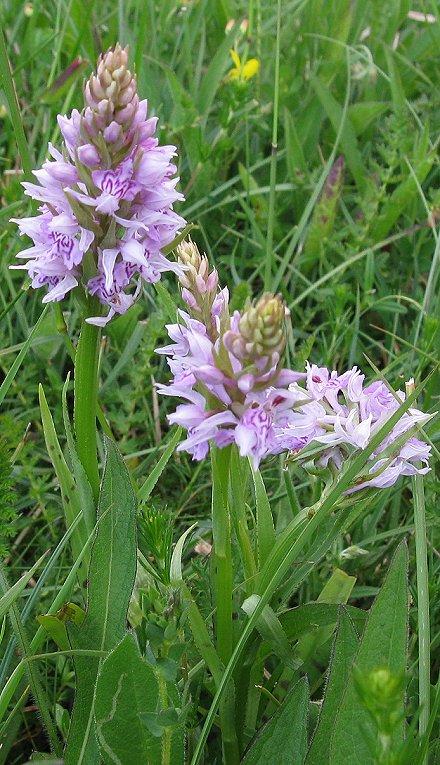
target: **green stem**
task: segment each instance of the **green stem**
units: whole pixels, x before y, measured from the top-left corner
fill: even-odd
[[[415,475],[413,479],[414,517],[417,579],[418,646],[419,660],[419,704],[421,708],[419,720],[419,728],[420,736],[424,735],[428,728],[430,715],[430,621],[428,581],[429,583],[427,552],[425,504],[423,479],[422,475]],[[427,765],[429,756],[425,755],[422,765]]]
[[[95,502],[97,502],[99,491],[99,480],[97,446],[96,420],[98,385],[98,361],[100,338],[100,327],[83,322],[75,357],[74,396],[74,424],[77,443],[77,452],[89,480]]]
[[[52,304],[55,314],[57,331],[60,333],[63,338],[68,354],[73,363],[75,363],[75,357],[76,353],[74,345],[68,334],[68,330],[61,307],[60,303],[54,303]],[[110,427],[106,420],[103,412],[98,401],[97,404],[97,418],[103,431],[110,439],[115,440]]]
[[[278,0],[277,13],[277,22],[275,64],[274,103],[272,135],[271,160],[270,167],[270,186],[269,199],[268,226],[266,244],[265,272],[264,281],[265,290],[269,290],[271,285],[272,275],[273,251],[273,236],[275,212],[276,178],[277,165],[278,139],[279,84],[280,56],[280,36],[281,14],[281,0]]]
[[[162,737],[162,752],[161,765],[171,765],[171,740],[172,732],[170,727],[166,726],[164,729]],[[160,671],[158,671],[157,676],[159,688],[159,696],[162,709],[166,709],[168,705],[168,697],[166,681],[164,677]]]
[[[254,555],[246,516],[244,488],[246,484],[246,477],[244,473],[246,465],[241,459],[236,447],[232,446],[231,460],[230,464],[229,495],[229,505],[231,513],[231,519],[239,546],[245,579],[247,596],[250,596],[254,592],[255,584],[257,579],[258,571]]]
[[[228,501],[230,449],[227,448],[221,451],[212,449],[212,475],[213,485],[212,508],[213,548],[213,571],[216,613],[216,647],[220,659],[225,666],[230,658],[232,651],[232,588],[231,524]]]
[[[212,501],[213,552],[212,556],[213,576],[216,610],[216,646],[219,659],[225,667],[229,663],[233,649],[233,579],[231,541],[231,523],[228,499],[231,450],[227,447],[221,451],[213,448],[211,453],[213,486]],[[240,760],[237,735],[235,728],[235,694],[231,679],[228,695],[224,698],[221,710],[223,752],[224,756],[224,765],[238,765]]]

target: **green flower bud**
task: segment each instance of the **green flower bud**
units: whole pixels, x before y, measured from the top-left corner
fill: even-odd
[[[258,301],[248,305],[240,320],[239,325],[240,334],[232,341],[231,351],[239,358],[248,358],[253,360],[276,353],[282,355],[286,342],[284,322],[286,311],[286,306],[280,295],[274,295],[266,292]]]
[[[388,666],[380,666],[365,674],[355,668],[354,677],[356,688],[362,703],[375,721],[380,734],[391,736],[392,732],[402,717],[405,682],[405,676],[403,672],[393,673]]]

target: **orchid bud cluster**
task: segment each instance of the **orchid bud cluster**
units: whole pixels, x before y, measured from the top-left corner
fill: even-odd
[[[364,377],[356,367],[342,374],[307,363],[306,374],[282,368],[282,358],[285,345],[285,306],[280,297],[268,294],[230,315],[228,289],[219,290],[217,272],[210,269],[206,256],[201,256],[194,242],[187,242],[178,247],[179,260],[186,270],[179,278],[187,311],[179,311],[180,322],[166,327],[172,343],[156,352],[166,355],[173,379],[170,385],[158,385],[160,393],[186,400],[167,419],[187,429],[187,438],[178,446],[198,460],[206,456],[211,441],[220,448],[236,442],[242,456],[250,456],[256,468],[263,457],[284,452],[313,472],[329,471],[335,481],[343,464],[366,446],[406,398],[401,390],[395,394],[381,381],[364,386]],[[431,416],[410,407],[370,456],[365,471],[347,493],[366,487],[389,487],[402,475],[426,474],[429,470],[430,446],[416,437],[419,428],[429,420]]]
[[[217,296],[218,288],[218,275],[215,269],[211,270],[206,255],[202,255],[190,237],[187,241],[183,241],[176,249],[178,261],[184,269],[184,273],[180,275],[179,280],[182,291],[182,297],[193,317],[201,320],[211,334],[216,335],[216,322],[213,318],[224,314],[224,304],[223,295]]]
[[[11,267],[27,269],[34,288],[45,286],[49,289],[42,302],[60,301],[72,288],[81,287],[88,296],[96,296],[101,304],[109,309],[107,316],[88,317],[87,322],[103,326],[116,314],[125,313],[139,295],[143,282],[153,283],[159,280],[162,272],[171,270],[181,274],[180,266],[168,260],[162,252],[175,238],[186,221],[173,211],[173,203],[184,198],[176,189],[176,167],[171,161],[176,154],[175,146],[160,146],[154,136],[157,118],[147,118],[147,101],[139,101],[136,78],[127,68],[128,52],[117,45],[99,58],[96,74],[91,76],[85,87],[85,107],[83,111],[73,110],[71,117],[59,116],[58,122],[64,140],[61,153],[49,143],[50,160],[34,173],[38,183],[24,183],[25,193],[41,203],[38,216],[14,220],[22,233],[33,239],[34,245],[18,254],[25,264]]]
[[[205,256],[201,256],[193,242],[179,248],[179,260],[188,268],[180,278],[183,298],[187,305],[187,311],[179,311],[180,323],[167,326],[168,333],[173,343],[157,351],[167,356],[173,379],[171,385],[158,385],[160,393],[180,397],[189,403],[180,404],[168,420],[186,427],[188,436],[178,449],[188,451],[196,460],[206,457],[211,439],[219,448],[235,442],[243,456],[250,456],[256,468],[262,458],[277,449],[276,430],[289,424],[286,415],[294,400],[286,387],[305,376],[280,367],[285,343],[285,305],[279,296],[265,295],[256,303],[247,305],[243,311],[229,312],[229,295],[227,289],[219,290],[217,273],[210,269]]]

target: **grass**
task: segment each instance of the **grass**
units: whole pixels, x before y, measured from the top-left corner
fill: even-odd
[[[438,151],[440,116],[436,103],[440,36],[440,10],[436,3],[403,1],[352,3],[347,0],[290,0],[283,3],[233,0],[172,1],[42,0],[26,3],[4,0],[1,11],[0,60],[0,149],[2,205],[0,304],[0,431],[11,453],[17,512],[6,558],[9,582],[14,582],[49,548],[56,548],[65,533],[60,494],[46,452],[38,404],[38,383],[43,383],[58,435],[63,432],[62,387],[73,365],[54,309],[42,313],[40,292],[22,295],[23,273],[7,270],[22,245],[9,218],[32,213],[19,184],[45,158],[47,142],[59,140],[56,116],[82,104],[81,85],[100,51],[117,42],[128,44],[137,69],[140,92],[159,119],[161,142],[178,145],[180,185],[186,196],[181,213],[196,225],[191,235],[219,269],[221,282],[229,284],[235,308],[268,286],[282,293],[291,311],[288,353],[291,366],[300,369],[307,358],[335,369],[357,364],[373,378],[368,359],[399,389],[407,379],[425,380],[440,358],[439,220],[440,214]],[[154,381],[167,382],[167,367],[153,352],[163,342],[170,309],[154,288],[127,315],[111,323],[100,348],[102,382],[100,404],[131,470],[156,509],[166,509],[174,517],[175,539],[197,519],[199,536],[210,541],[210,467],[193,463],[183,454],[173,457],[158,482],[147,477],[168,444],[167,402],[156,398]],[[366,607],[382,581],[384,568],[403,533],[409,539],[414,603],[417,597],[412,495],[408,483],[399,483],[374,500],[301,584],[291,605],[315,600],[336,565],[358,578],[350,603]],[[3,712],[1,763],[17,765],[47,745],[38,715],[22,684]],[[438,675],[440,536],[437,510],[440,490],[438,463],[424,481],[431,630],[431,678]],[[262,471],[280,529],[289,524],[292,504],[311,506],[320,491],[299,470],[286,485],[279,462],[271,461]],[[36,633],[35,615],[47,612],[70,571],[71,559],[64,543],[40,585],[32,579],[19,604],[28,639]],[[62,734],[61,711],[72,707],[72,664],[67,656],[58,656],[41,665],[40,684]],[[210,620],[210,593],[204,589],[205,559],[200,555],[183,555],[185,575],[200,598],[202,616]],[[226,74],[234,66],[228,50],[234,46],[243,58],[260,58],[260,73],[248,81],[229,81]],[[148,583],[143,605],[152,634],[167,606],[161,593]],[[417,617],[414,607],[410,613],[412,671],[408,691],[409,707],[417,712]],[[419,404],[433,413],[439,409],[440,373],[436,369],[427,384]],[[308,663],[317,697],[330,650],[327,644]],[[2,642],[2,682],[17,664],[8,626]],[[64,306],[68,333],[76,341],[80,325],[74,303]],[[78,56],[86,63],[61,83],[59,78]],[[428,431],[438,449],[440,430],[438,417]],[[408,17],[409,9],[436,16],[428,22]],[[224,27],[231,19],[237,20],[227,38]],[[173,296],[176,292],[172,279],[163,283]],[[248,34],[239,27],[244,18],[249,19]],[[8,75],[9,59],[15,91]],[[243,586],[235,577],[232,588]]]

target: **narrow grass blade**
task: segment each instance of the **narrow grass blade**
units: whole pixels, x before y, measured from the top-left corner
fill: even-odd
[[[32,341],[44,319],[49,307],[47,304],[23,345],[20,351],[15,359],[4,380],[0,387],[0,404],[2,403],[21,365],[31,346]]]
[[[5,615],[13,603],[17,600],[40,565],[48,553],[46,552],[39,558],[29,571],[20,578],[0,599],[0,620]]]
[[[181,437],[182,430],[179,426],[171,438],[160,458],[148,477],[139,489],[137,496],[139,503],[147,501],[174,451]]]
[[[28,143],[25,135],[18,102],[6,48],[2,19],[0,14],[0,68],[1,78],[5,94],[7,99],[16,140],[21,159],[25,177],[28,180],[32,180],[32,163]]]

